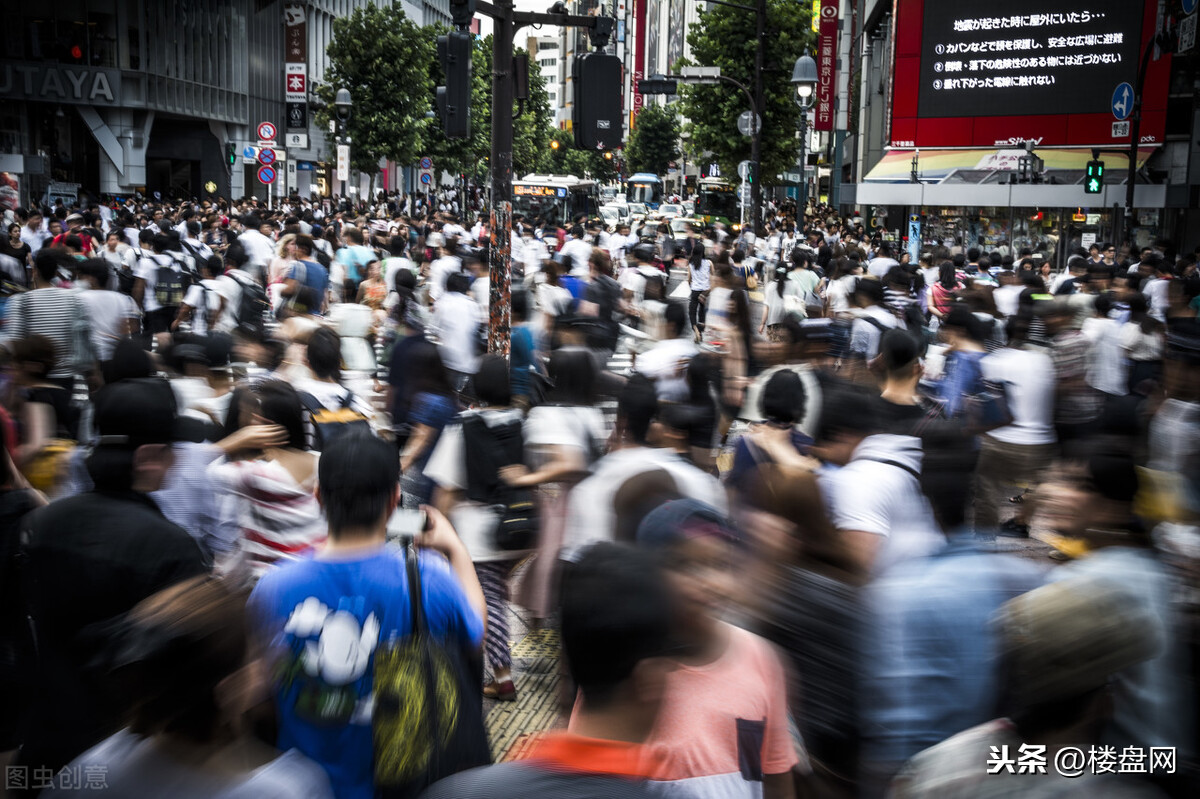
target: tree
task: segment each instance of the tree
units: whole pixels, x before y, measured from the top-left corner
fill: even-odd
[[[373,174],[381,157],[403,164],[416,162],[423,154],[420,149],[428,122],[424,116],[433,90],[428,67],[430,61],[436,61],[434,41],[427,31],[407,18],[400,4],[381,6],[370,5],[356,9],[351,16],[334,19],[333,38],[327,48],[329,62],[324,83],[315,90],[324,105],[315,114],[318,125],[326,127],[334,113],[333,103],[338,88],[349,88],[353,104],[348,130],[351,142],[352,168]]]
[[[679,123],[673,109],[653,104],[644,105],[636,119],[636,124],[625,147],[625,156],[630,172],[646,172],[656,175],[666,175],[670,163],[679,158]]]
[[[764,96],[760,175],[763,183],[774,183],[776,175],[793,169],[800,150],[796,137],[801,113],[793,100],[795,93],[789,81],[795,60],[813,45],[814,36],[810,27],[811,5],[790,0],[767,0],[766,30],[771,32],[764,42]],[[721,165],[723,174],[735,175],[738,162],[751,156],[751,139],[740,134],[736,126],[737,117],[747,109],[745,94],[732,85],[722,84],[682,86],[681,113],[689,121],[689,158],[699,161],[702,154],[709,153]],[[721,67],[722,73],[753,89],[756,41],[755,14],[723,6],[714,6],[709,12],[701,12],[699,21],[688,34],[694,63]]]

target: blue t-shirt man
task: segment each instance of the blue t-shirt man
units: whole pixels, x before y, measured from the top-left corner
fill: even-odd
[[[323,312],[325,297],[329,282],[329,272],[317,262],[303,260],[297,260],[288,275],[288,279],[295,279],[300,287],[296,303],[302,307],[307,313],[318,315]]]
[[[356,245],[345,246],[338,250],[336,256],[338,261],[346,267],[346,274],[349,279],[353,280],[356,286],[366,277],[366,266],[373,260],[378,260],[373,250],[363,245]]]
[[[273,687],[279,722],[279,749],[296,749],[325,768],[337,799],[374,799],[372,715],[375,683],[403,678],[376,670],[391,668],[389,659],[376,659],[379,651],[411,634],[411,609],[404,552],[384,544],[353,559],[308,559],[291,563],[264,574],[249,599],[253,620],[274,654]],[[444,557],[423,550],[418,558],[423,604],[430,632],[445,641],[480,646],[484,626]]]

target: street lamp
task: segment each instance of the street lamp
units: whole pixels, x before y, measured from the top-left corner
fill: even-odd
[[[337,123],[337,154],[339,178],[341,185],[341,195],[344,202],[346,198],[346,185],[349,169],[349,149],[350,139],[346,131],[346,127],[350,119],[352,103],[350,92],[345,88],[340,88],[336,93],[334,102],[335,116]],[[340,168],[345,164],[345,169]]]
[[[791,81],[796,89],[796,102],[801,111],[800,130],[801,145],[800,150],[800,200],[798,207],[797,225],[803,227],[803,219],[807,203],[806,155],[807,139],[807,113],[813,107],[815,90],[818,82],[817,66],[814,59],[807,55],[802,55],[796,60]]]

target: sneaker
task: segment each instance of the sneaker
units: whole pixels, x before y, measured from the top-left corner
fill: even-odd
[[[482,691],[483,697],[499,701],[516,701],[516,694],[515,685],[511,679],[499,683],[495,682],[491,682],[484,686]]]
[[[1029,538],[1029,526],[1018,522],[1015,517],[1001,524],[997,534],[1002,537],[1019,538]]]

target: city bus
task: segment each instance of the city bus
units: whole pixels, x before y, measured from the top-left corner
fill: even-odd
[[[737,192],[731,184],[720,178],[704,178],[699,180],[694,215],[708,225],[720,221],[730,228],[734,227],[734,222],[740,218]]]
[[[643,203],[651,210],[656,210],[663,201],[664,194],[663,183],[658,176],[648,173],[636,173],[628,178],[625,182],[627,203]]]
[[[513,213],[521,214],[530,220],[540,217],[547,224],[568,226],[580,216],[595,217],[599,210],[599,185],[594,181],[581,179],[571,175],[549,175],[529,174],[513,182]]]

